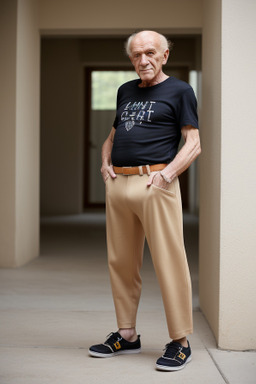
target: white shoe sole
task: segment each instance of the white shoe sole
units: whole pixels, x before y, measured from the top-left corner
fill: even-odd
[[[156,368],[157,370],[166,371],[177,371],[183,369],[184,369],[187,364],[188,363],[193,359],[191,358],[193,357],[189,356],[185,363],[183,365],[175,367],[167,366],[156,364]]]
[[[113,357],[118,355],[127,354],[136,354],[141,352],[141,347],[140,349],[130,350],[125,350],[117,352],[107,354],[99,353],[92,351],[88,350],[89,354],[90,355],[94,357],[105,358]]]

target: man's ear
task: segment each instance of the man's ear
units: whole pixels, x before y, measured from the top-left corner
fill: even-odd
[[[164,52],[163,62],[163,66],[164,65],[167,63],[170,51],[169,53],[169,49],[165,49],[167,50]]]

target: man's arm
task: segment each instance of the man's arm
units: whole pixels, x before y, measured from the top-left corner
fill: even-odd
[[[182,127],[181,131],[185,142],[182,148],[177,154],[171,163],[162,171],[157,173],[153,172],[149,177],[147,185],[150,186],[152,183],[157,186],[166,189],[168,186],[167,179],[170,183],[176,177],[178,176],[188,168],[194,160],[198,157],[201,152],[200,139],[199,134],[199,130],[189,125],[186,126]]]
[[[114,172],[113,167],[111,163],[111,155],[115,133],[116,130],[113,126],[112,128],[109,135],[104,143],[102,147],[102,160],[101,173],[104,181],[105,183],[107,179],[110,175],[112,178],[116,178],[116,174]]]

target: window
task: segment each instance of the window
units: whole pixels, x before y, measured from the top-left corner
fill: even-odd
[[[118,88],[124,83],[131,80],[138,78],[138,76],[135,71],[104,71],[96,70],[91,72],[92,92],[91,106],[92,110],[116,110],[116,96]]]

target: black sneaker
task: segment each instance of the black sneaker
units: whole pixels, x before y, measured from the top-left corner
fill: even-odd
[[[163,356],[157,360],[156,364],[156,368],[159,370],[168,371],[174,371],[183,369],[187,363],[191,361],[191,351],[190,346],[188,341],[188,347],[183,347],[180,343],[176,342],[172,342],[168,344],[167,344],[165,348],[165,352]]]
[[[100,344],[91,346],[89,349],[89,353],[91,356],[98,357],[110,357],[122,354],[128,354],[139,353],[141,350],[140,336],[138,336],[138,339],[134,342],[130,342],[122,338],[120,334],[118,332],[114,333],[111,333],[111,334],[107,336],[107,339],[104,344]]]

